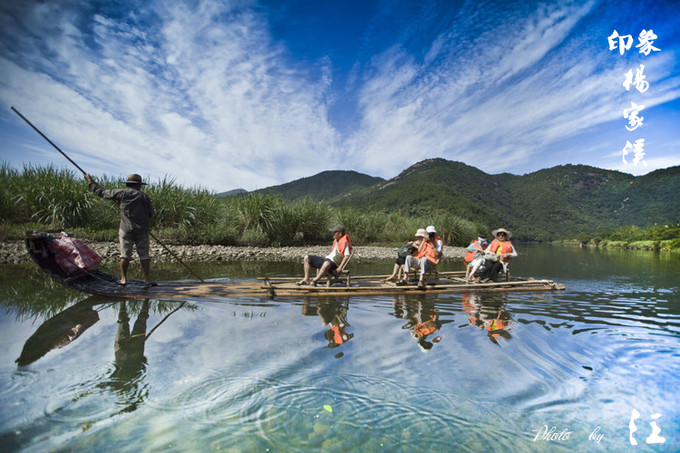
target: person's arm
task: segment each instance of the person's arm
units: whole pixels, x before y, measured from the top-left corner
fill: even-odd
[[[88,183],[90,189],[98,196],[105,199],[110,199],[115,198],[116,191],[105,190],[99,186],[89,174],[85,173],[84,177]]]
[[[513,244],[511,253],[509,253],[503,254],[503,258],[508,258],[506,257],[513,258],[518,256],[518,254],[514,246]]]
[[[344,269],[348,262],[351,256],[351,249],[348,244],[345,245],[345,249],[343,252],[343,258],[340,264],[337,269],[337,273],[342,272],[343,268]]]

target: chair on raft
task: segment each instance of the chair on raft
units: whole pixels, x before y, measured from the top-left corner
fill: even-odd
[[[426,284],[430,283],[439,284],[439,273],[435,265],[425,273],[424,280]],[[409,270],[411,274],[409,277],[410,281],[419,281],[420,269],[413,268]],[[404,275],[404,271],[403,266],[399,270],[397,276],[397,281],[401,280]]]
[[[354,253],[353,248],[350,253],[349,257],[344,269],[340,272],[336,269],[337,270],[328,273],[327,278],[326,286],[329,287],[336,285],[339,283],[343,283],[343,279],[346,287],[350,287],[351,273],[349,267],[350,262]]]

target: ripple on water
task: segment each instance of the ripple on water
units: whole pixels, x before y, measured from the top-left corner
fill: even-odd
[[[237,438],[248,444],[255,433],[261,442],[283,450],[338,449],[366,450],[383,447],[398,450],[410,450],[417,441],[425,436],[430,447],[440,450],[451,448],[453,438],[466,439],[467,445],[487,445],[493,438],[493,445],[510,444],[517,433],[504,425],[479,427],[476,421],[481,413],[486,417],[495,410],[461,398],[454,394],[426,388],[408,387],[388,379],[358,375],[336,374],[313,374],[293,383],[276,378],[266,377],[243,378],[213,374],[164,404],[154,403],[156,409],[180,412],[182,419],[190,418],[196,423],[211,426],[205,430],[205,441],[216,445],[228,437],[238,444]]]
[[[119,376],[115,367],[108,365],[103,365],[98,369],[93,369],[87,378],[77,374],[77,370],[72,371],[78,376],[63,377],[60,370],[60,376],[55,376],[54,382],[60,382],[64,384],[48,388],[44,397],[46,403],[43,409],[43,417],[54,421],[87,425],[110,417],[122,412],[129,412],[137,408],[145,399],[148,393],[145,373],[141,372],[134,376]]]

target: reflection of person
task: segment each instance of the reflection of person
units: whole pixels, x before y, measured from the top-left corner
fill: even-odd
[[[152,203],[148,195],[141,191],[141,186],[146,185],[139,174],[130,174],[126,183],[127,187],[122,189],[104,190],[91,178],[89,174],[83,175],[88,182],[90,189],[98,196],[105,199],[112,199],[118,204],[120,212],[119,239],[121,280],[120,284],[127,284],[127,274],[132,255],[133,245],[136,249],[142,267],[145,284],[154,285],[150,278],[149,232],[150,220],[154,213]]]
[[[350,258],[352,250],[352,245],[350,239],[343,226],[339,225],[329,230],[333,233],[334,240],[330,254],[326,257],[322,257],[315,255],[306,255],[303,262],[304,268],[304,276],[303,280],[298,281],[296,285],[311,285],[315,286],[320,279],[326,274],[335,272],[340,273],[346,266]],[[317,269],[317,273],[314,279],[310,280],[311,269]]]
[[[416,269],[420,270],[420,275],[418,283],[418,288],[425,289],[424,278],[426,273],[432,270],[437,263],[437,252],[425,229],[419,229],[416,233],[416,237],[422,238],[414,254],[406,257],[404,268],[404,279],[401,281],[405,284],[409,282],[410,275],[409,274],[411,269]]]
[[[147,321],[149,317],[149,300],[144,300],[131,332],[129,323],[130,319],[125,302],[120,303],[118,322],[118,327],[115,338],[114,345],[115,369],[111,375],[108,385],[116,390],[119,395],[126,398],[124,412],[135,410],[138,404],[142,402],[148,392],[145,388],[139,391],[140,379],[146,368],[147,360],[144,354],[146,335]]]
[[[417,340],[418,346],[424,353],[433,348],[433,343],[438,343],[441,337],[437,337],[429,342],[428,337],[440,329],[442,324],[436,311],[433,304],[423,304],[419,302],[416,304],[410,304],[406,303],[402,304],[395,300],[395,317],[408,319],[408,322],[401,328],[410,330],[412,337]]]
[[[335,348],[345,343],[354,337],[354,333],[348,333],[345,329],[351,325],[346,321],[347,306],[331,302],[320,302],[317,306],[317,312],[321,319],[323,324],[329,329],[325,331],[324,336],[328,343],[328,348]]]
[[[511,317],[505,309],[505,303],[483,303],[478,295],[463,294],[463,311],[469,314],[469,321],[471,325],[487,330],[487,336],[493,343],[498,345],[501,338],[508,340],[512,338],[510,332]]]
[[[509,240],[512,236],[511,232],[502,228],[493,231],[492,234],[495,238],[488,247],[485,252],[485,269],[477,280],[483,282],[494,281],[501,268],[507,272],[507,265],[511,259],[518,255],[511,241]]]

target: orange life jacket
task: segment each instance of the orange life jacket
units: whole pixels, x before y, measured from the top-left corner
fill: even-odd
[[[334,326],[329,325],[329,330],[331,330],[333,334],[333,342],[339,345],[344,344],[349,338],[346,332],[344,325],[332,325]]]
[[[465,263],[469,263],[473,261],[478,252],[476,251],[467,251],[467,252],[464,258]],[[480,245],[479,241],[475,240],[471,241],[470,245],[472,245],[476,248],[480,250],[485,250],[486,248]]]
[[[435,254],[436,250],[433,245],[430,241],[426,241],[420,250],[415,256],[417,258],[427,257],[427,258],[432,264],[436,265],[438,261]]]
[[[429,335],[438,330],[437,321],[437,315],[431,315],[428,319],[416,325],[415,330],[419,337],[423,338]]]
[[[512,245],[511,241],[507,241],[501,242],[497,239],[494,239],[491,243],[488,248],[489,251],[496,253],[499,255],[508,254],[512,253]],[[510,257],[502,257],[501,260],[504,261],[510,261]]]
[[[344,234],[339,240],[335,239],[333,243],[332,250],[337,245],[339,251],[342,256],[344,256],[344,251],[346,247],[346,245],[349,245],[350,253],[351,253],[352,246],[351,241],[348,235]]]

